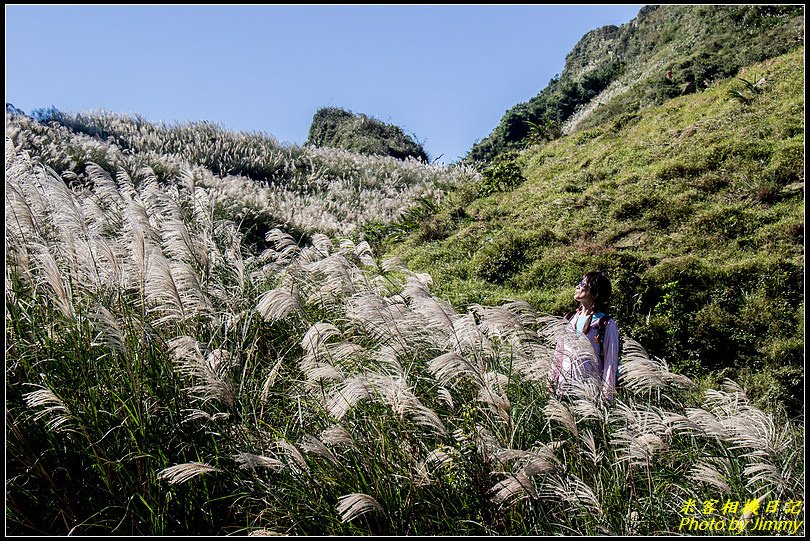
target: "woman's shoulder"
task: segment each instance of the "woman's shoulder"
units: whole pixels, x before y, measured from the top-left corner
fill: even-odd
[[[614,317],[609,314],[604,315],[596,324],[600,329],[603,329],[602,333],[614,333],[618,334],[619,330],[618,325]]]
[[[617,324],[614,317],[612,317],[610,313],[601,312],[598,318],[593,322],[601,326],[616,326],[617,328]]]

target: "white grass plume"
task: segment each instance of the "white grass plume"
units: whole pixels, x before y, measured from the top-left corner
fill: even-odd
[[[656,390],[666,390],[676,388],[694,389],[696,386],[692,380],[685,376],[673,373],[669,370],[664,360],[650,357],[642,346],[637,342],[628,338],[624,338],[622,346],[621,369],[621,385],[638,394],[644,393]]]
[[[548,382],[555,351],[544,344],[525,342],[521,346],[520,353],[514,360],[512,369],[526,381],[543,382]]]
[[[346,380],[339,386],[333,390],[331,395],[327,398],[326,409],[331,416],[338,420],[342,419],[348,411],[363,399],[367,398],[373,389],[364,377],[360,376],[356,376]]]
[[[203,356],[200,344],[193,338],[186,335],[172,339],[168,344],[175,357],[175,363],[179,373],[193,379],[193,384],[187,389],[190,393],[203,403],[213,400],[218,400],[229,406],[233,406],[235,399],[235,390],[229,376],[230,364],[226,362],[221,362],[225,357],[221,355],[209,355],[208,360]]]
[[[551,420],[557,421],[573,435],[578,438],[579,433],[574,415],[572,413],[565,404],[551,396],[543,410],[544,414]]]
[[[317,350],[304,355],[299,364],[300,369],[306,376],[308,381],[313,383],[323,380],[343,381],[347,374],[355,373],[362,364],[368,353],[362,346],[345,341],[324,344]]]
[[[396,272],[394,271],[406,272],[407,270],[404,263],[402,259],[398,257],[387,257],[382,260],[382,262],[380,266],[382,271],[385,273]]]
[[[126,341],[119,324],[111,312],[106,308],[100,305],[96,307],[94,312],[90,314],[89,318],[92,323],[97,334],[92,345],[104,345],[121,355],[126,355]]]
[[[205,238],[200,237],[201,232],[197,231],[194,235],[188,228],[183,220],[178,217],[170,217],[165,220],[163,224],[162,231],[163,244],[165,253],[174,259],[181,260],[189,264],[195,264],[200,268],[205,268],[209,265],[208,250],[206,249]]]
[[[444,347],[452,348],[460,354],[476,352],[476,354],[494,356],[495,350],[491,342],[480,330],[473,314],[468,313],[464,315],[456,318],[452,323],[452,331],[446,340]]]
[[[281,471],[286,467],[283,462],[275,458],[252,454],[252,453],[243,452],[236,455],[234,459],[239,466],[244,469],[249,469],[253,470],[259,468],[267,468],[276,471]]]
[[[538,448],[533,448],[527,451],[524,456],[520,457],[525,464],[520,471],[525,475],[530,478],[540,475],[546,475],[563,471],[564,467],[556,456],[555,451],[562,445],[562,441],[553,441],[542,445]]]
[[[146,299],[152,306],[151,310],[158,312],[162,316],[157,320],[158,324],[173,321],[183,321],[202,312],[210,311],[212,305],[202,290],[196,275],[189,265],[183,261],[171,260],[166,259],[160,252],[152,252],[150,271],[145,284]]]
[[[260,400],[263,404],[268,402],[270,396],[270,392],[273,387],[274,386],[284,359],[281,355],[268,374],[263,384],[260,396]]]
[[[476,383],[480,387],[484,385],[483,376],[479,367],[470,362],[465,357],[453,351],[441,355],[429,361],[427,365],[428,371],[436,377],[438,382],[443,386],[450,384],[455,380],[459,378],[469,378]]]
[[[125,277],[123,262],[124,253],[120,246],[102,237],[94,238],[93,251],[101,256],[103,263],[101,281],[108,286],[111,290],[116,291],[125,289],[127,281]]]
[[[633,465],[650,467],[654,454],[655,454],[666,447],[666,443],[659,435],[651,433],[637,434],[627,430],[618,430],[613,435],[611,442],[621,453],[617,458],[617,462],[628,462]]]
[[[522,472],[515,474],[507,474],[507,477],[494,485],[489,491],[492,495],[491,500],[496,504],[504,504],[511,505],[519,501],[528,497],[537,498],[537,492],[530,478]]]
[[[131,178],[125,169],[118,169],[116,176],[118,183],[112,177],[105,169],[94,163],[89,163],[85,169],[85,173],[92,184],[93,188],[93,192],[108,208],[119,210],[126,206],[126,202],[121,192],[120,185],[127,185],[132,186]]]
[[[447,446],[441,446],[443,447],[432,450],[425,458],[424,462],[426,466],[430,466],[434,469],[451,468],[461,457],[460,452],[455,448]]]
[[[45,280],[45,282],[53,295],[51,297],[58,308],[66,318],[73,318],[75,311],[73,304],[73,292],[64,278],[53,255],[45,244],[33,243],[30,245],[34,251],[34,259],[36,266]]]
[[[686,408],[685,413],[688,421],[698,428],[703,435],[709,436],[721,439],[725,439],[728,434],[726,428],[713,413],[701,408]]]
[[[619,400],[615,403],[611,412],[611,423],[620,424],[617,429],[613,431],[611,442],[616,448],[619,462],[629,462],[630,464],[649,467],[652,462],[653,456],[667,447],[667,440],[668,428],[664,421],[665,413],[655,406],[642,404],[632,405]]]
[[[410,478],[414,485],[418,487],[424,487],[429,486],[432,482],[431,478],[424,461],[411,461],[409,464],[410,474]]]
[[[532,319],[526,316],[526,310],[530,309],[526,303],[513,302],[499,307],[487,307],[477,304],[470,305],[468,309],[479,320],[479,328],[483,334],[490,338],[501,338],[512,344],[518,344],[522,341],[533,337],[533,333],[524,325],[524,321],[528,323]]]
[[[306,273],[310,281],[317,285],[306,296],[307,302],[320,304],[325,307],[339,308],[343,298],[356,294],[362,289],[367,289],[368,284],[366,279],[353,264],[348,261],[344,255],[337,253],[317,261],[299,264],[300,269]]]
[[[431,409],[423,404],[414,393],[404,374],[392,376],[383,374],[368,374],[368,380],[375,392],[374,396],[380,399],[402,418],[411,417],[419,424],[433,430],[440,435],[446,434],[446,429],[439,416]]]
[[[346,316],[365,333],[379,343],[388,344],[400,343],[406,349],[409,339],[416,337],[412,331],[413,327],[409,323],[412,317],[404,306],[395,304],[390,304],[384,299],[372,291],[363,291],[355,294],[346,302]]]
[[[325,381],[332,381],[339,382],[346,379],[346,374],[339,368],[329,363],[320,362],[308,360],[307,362],[302,361],[300,365],[302,371],[305,375],[308,383],[313,387]]]
[[[283,320],[293,315],[298,315],[302,313],[302,306],[300,300],[296,294],[285,289],[278,288],[267,291],[260,299],[255,309],[267,320],[273,322]]]
[[[5,196],[6,224],[7,230],[22,236],[29,234],[39,235],[39,229],[35,215],[28,200],[26,186],[30,183],[29,174],[31,176],[30,163],[27,167],[17,164],[7,165],[6,170]]]
[[[603,517],[603,510],[598,498],[592,488],[576,475],[569,473],[562,475],[554,475],[543,478],[543,484],[539,494],[545,498],[554,500],[559,499],[569,504],[573,510],[580,511],[584,510],[595,515],[597,517]]]
[[[417,275],[407,277],[406,283],[402,291],[402,296],[407,302],[411,310],[420,317],[423,325],[433,331],[437,331],[441,337],[449,338],[454,331],[453,323],[459,316],[450,304],[436,298],[432,295],[424,281]]]
[[[492,411],[503,421],[507,423],[511,422],[511,403],[505,392],[503,392],[506,376],[488,371],[484,378],[484,385],[479,389],[478,400],[489,405]]]
[[[374,258],[372,250],[368,242],[367,241],[363,241],[354,247],[354,255],[357,256],[361,264],[368,267],[374,268],[378,268],[378,267]]]
[[[703,483],[708,485],[722,493],[730,493],[731,489],[724,474],[718,468],[715,462],[723,462],[725,467],[723,468],[727,473],[729,464],[727,460],[720,458],[713,460],[710,458],[704,457],[689,471],[688,476],[691,480],[697,483]]]
[[[583,453],[591,462],[595,466],[599,465],[604,457],[604,453],[598,448],[593,434],[590,429],[586,428],[580,434],[580,440],[583,445]]]
[[[701,410],[696,411],[702,421],[711,423],[721,438],[726,441],[731,449],[739,449],[744,451],[743,458],[746,462],[743,472],[750,490],[766,490],[778,493],[793,484],[793,475],[788,465],[791,461],[788,457],[793,451],[795,444],[789,425],[782,428],[776,426],[773,416],[751,405],[740,386],[731,380],[726,380],[720,390],[707,390],[705,398],[705,402],[711,413]]]
[[[265,236],[266,241],[273,243],[278,254],[278,258],[280,262],[288,263],[294,260],[300,254],[301,249],[293,237],[280,229],[276,228],[269,231]]]
[[[169,467],[162,470],[157,474],[158,479],[164,480],[173,485],[181,484],[195,477],[219,471],[217,468],[208,465],[204,463],[194,462],[190,462]]]
[[[345,341],[330,343],[323,346],[311,356],[315,359],[324,361],[337,368],[348,368],[355,364],[358,364],[358,360],[363,357],[366,350],[360,345]]]
[[[124,262],[125,276],[129,277],[129,283],[133,284],[135,289],[141,291],[144,297],[147,279],[150,274],[150,264],[152,253],[158,250],[151,238],[150,229],[143,207],[132,202],[127,208],[126,219],[123,224],[123,235],[129,240],[127,244],[128,256]],[[143,211],[143,215],[138,211]]]
[[[314,436],[310,435],[305,435],[300,446],[304,452],[326,459],[333,464],[337,464],[338,461],[334,454],[324,445],[324,443]]]
[[[292,459],[293,463],[303,472],[309,471],[309,467],[299,449],[293,444],[283,439],[275,440],[276,447],[285,454]]]
[[[413,353],[413,349],[409,349],[398,341],[393,344],[384,344],[379,346],[377,350],[371,353],[370,359],[370,363],[374,368],[375,371],[388,374],[407,376],[407,371],[402,365],[401,360],[408,359]]]
[[[333,324],[325,322],[315,322],[307,331],[301,341],[300,345],[308,354],[312,354],[318,351],[324,343],[334,336],[341,336],[341,331]]]
[[[338,502],[336,509],[340,516],[342,523],[349,522],[360,516],[369,512],[377,512],[385,514],[383,507],[370,495],[362,493],[351,493],[338,498]]]
[[[531,456],[531,451],[519,449],[503,448],[495,452],[494,458],[502,465],[508,462],[525,458]]]
[[[743,472],[746,479],[746,486],[752,491],[757,490],[764,486],[775,492],[788,486],[788,479],[777,466],[766,461],[753,462],[746,465]]]
[[[368,399],[385,404],[397,415],[401,418],[411,418],[418,424],[429,428],[441,435],[446,434],[446,429],[437,413],[423,404],[414,393],[403,374],[393,375],[377,373],[368,373],[349,378],[333,389],[326,403],[326,408],[330,415],[339,420],[352,408],[364,399]]]
[[[437,394],[440,401],[447,405],[451,410],[455,409],[454,403],[451,392],[449,389],[440,386],[437,390]]]
[[[354,439],[350,433],[343,427],[339,425],[334,425],[321,432],[320,439],[326,444],[335,446],[344,445],[352,448],[356,448]]]
[[[326,235],[322,233],[315,233],[312,237],[312,245],[323,257],[327,257],[331,254],[332,248],[332,242],[330,238]]]
[[[41,387],[37,390],[23,394],[23,399],[29,409],[39,410],[32,414],[33,420],[38,421],[46,418],[45,426],[53,432],[58,433],[74,431],[72,416],[70,411],[63,401],[50,389],[45,387]]]
[[[696,423],[689,419],[686,415],[678,413],[667,412],[662,417],[662,421],[666,427],[666,435],[676,434],[693,437],[696,436],[703,435],[704,431]]]
[[[230,418],[230,414],[226,412],[219,412],[212,414],[196,408],[189,408],[181,410],[185,415],[182,422],[186,423],[196,421],[202,419],[207,423],[212,422],[224,421]]]
[[[588,378],[587,380],[571,382],[569,391],[571,407],[572,412],[576,414],[578,421],[594,420],[601,423],[606,422],[607,414],[607,408],[604,402],[601,383]]]

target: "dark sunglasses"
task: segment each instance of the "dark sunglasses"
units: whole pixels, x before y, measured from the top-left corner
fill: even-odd
[[[589,288],[589,285],[583,280],[584,281],[580,281],[575,287],[585,288]]]

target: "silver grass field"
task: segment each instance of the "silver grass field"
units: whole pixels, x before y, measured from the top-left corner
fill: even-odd
[[[753,525],[752,500],[770,521],[804,520],[786,503],[804,500],[803,431],[757,409],[732,380],[717,389],[703,388],[646,353],[642,343],[623,340],[618,397],[608,405],[597,390],[583,385],[572,396],[556,397],[547,388],[549,366],[558,340],[580,347],[559,317],[537,313],[524,301],[458,310],[431,293],[432,279],[392,259],[382,259],[350,234],[359,223],[396,220],[417,199],[478,178],[472,169],[356,155],[338,150],[284,147],[265,136],[228,133],[206,124],[169,128],[100,112],[74,121],[97,124],[102,140],[7,113],[5,165],[6,427],[6,521],[8,534],[469,535],[654,535],[707,533],[683,528],[684,519]],[[264,232],[261,252],[247,245],[236,218],[250,212],[272,217],[278,226]],[[234,171],[247,166],[269,172],[261,182]]]

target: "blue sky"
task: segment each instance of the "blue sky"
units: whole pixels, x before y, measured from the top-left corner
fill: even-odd
[[[6,101],[25,111],[52,106],[65,112],[104,111],[141,115],[149,120],[170,123],[201,120],[213,121],[227,129],[268,134],[285,143],[304,144],[313,115],[322,106],[340,107],[400,126],[423,144],[432,159],[447,163],[457,160],[495,128],[506,110],[537,95],[564,66],[565,56],[586,32],[608,24],[623,25],[635,17],[642,5],[227,5],[166,6],[156,5],[6,5]]]

